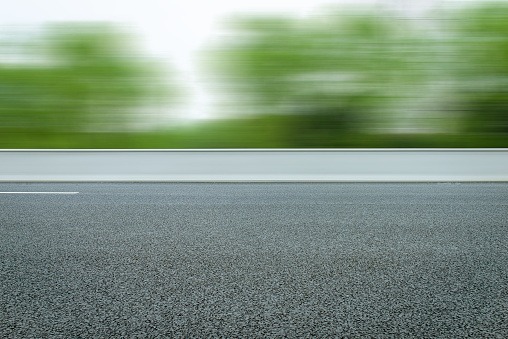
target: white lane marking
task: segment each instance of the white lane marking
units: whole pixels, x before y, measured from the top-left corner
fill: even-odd
[[[77,194],[80,192],[0,192],[0,194]]]

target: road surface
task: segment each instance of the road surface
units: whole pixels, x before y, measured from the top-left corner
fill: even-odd
[[[239,337],[254,338],[277,337],[475,337],[508,338],[508,183],[415,183],[411,184],[291,183],[1,183],[0,195],[0,338],[85,337]]]

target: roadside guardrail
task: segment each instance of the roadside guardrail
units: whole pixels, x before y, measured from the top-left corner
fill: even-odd
[[[0,149],[0,182],[48,181],[53,182],[78,181],[140,181],[173,182],[377,182],[508,182],[508,149],[497,149],[142,149]]]

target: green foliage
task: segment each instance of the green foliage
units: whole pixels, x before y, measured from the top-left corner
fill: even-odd
[[[371,131],[393,129],[399,118],[405,119],[407,127],[422,131],[426,128],[439,133],[462,134],[478,140],[483,135],[508,134],[508,5],[501,3],[484,3],[456,11],[435,13],[442,22],[434,22],[434,31],[409,20],[400,20],[363,10],[349,11],[345,9],[331,10],[324,14],[305,19],[286,17],[254,17],[238,18],[230,24],[235,38],[211,52],[209,68],[220,79],[229,101],[236,96],[237,102],[236,111],[285,116],[286,126],[279,131],[296,147],[325,147],[343,144],[340,140]],[[420,112],[417,117],[408,115],[409,110]]]
[[[150,61],[139,56],[128,44],[128,37],[112,26],[105,24],[59,24],[47,27],[41,37],[19,56],[21,62],[0,64],[0,128],[3,132],[14,131],[42,134],[69,132],[82,132],[88,130],[114,129],[120,130],[130,123],[137,108],[151,101],[163,93],[160,89],[164,87],[163,79]]]
[[[504,135],[466,134],[459,135],[443,134],[400,134],[362,133],[354,132],[336,135],[334,139],[320,138],[311,140],[296,138],[287,131],[289,124],[281,117],[272,116],[249,119],[233,120],[202,124],[176,130],[144,132],[98,133],[53,133],[42,136],[37,134],[27,133],[0,134],[0,148],[34,148],[46,149],[61,148],[78,149],[89,148],[148,149],[223,148],[378,148],[491,148],[501,147],[508,148],[508,136]],[[279,131],[286,131],[285,135]]]
[[[461,57],[461,63],[466,66],[457,69],[457,76],[464,85],[460,91],[460,99],[463,109],[462,125],[464,133],[485,134],[501,134],[508,135],[508,5],[504,3],[487,3],[487,4],[470,8],[456,13],[454,31],[457,37],[458,52]]]
[[[213,77],[216,91],[227,95],[222,107],[235,118],[208,121],[174,129],[134,133],[128,129],[139,116],[139,109],[179,95],[175,87],[168,88],[166,77],[154,63],[136,52],[128,36],[110,25],[62,24],[47,27],[41,36],[0,43],[0,56],[14,49],[22,57],[15,63],[0,63],[0,148],[279,148],[336,147],[340,148],[483,147],[508,147],[508,5],[502,3],[482,4],[462,10],[438,13],[434,28],[429,30],[410,20],[399,20],[367,11],[330,10],[325,14],[302,19],[285,16],[262,17],[244,16],[229,22],[234,37],[204,54],[205,67]],[[393,127],[404,118],[410,125],[397,130]],[[401,132],[413,129],[418,133]]]
[[[237,33],[231,43],[222,45],[211,51],[207,60],[209,68],[221,82],[229,102],[233,96],[237,99],[235,111],[292,116],[288,120],[294,138],[312,146],[315,140],[327,138],[332,145],[338,134],[360,131],[389,123],[396,103],[424,86],[430,73],[428,68],[422,67],[427,62],[439,62],[433,59],[437,53],[432,54],[437,45],[431,39],[421,35],[410,26],[367,11],[361,11],[349,16],[334,12],[308,19],[295,19],[287,17],[241,18],[230,24]],[[421,57],[424,50],[427,58]]]

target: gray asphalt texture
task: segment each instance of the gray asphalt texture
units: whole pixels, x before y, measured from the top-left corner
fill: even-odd
[[[508,183],[416,183],[412,184],[238,183],[2,183],[0,191],[80,191],[77,195],[0,195],[0,338],[195,338],[345,337],[508,338]]]

